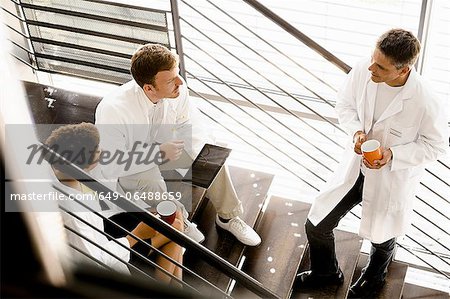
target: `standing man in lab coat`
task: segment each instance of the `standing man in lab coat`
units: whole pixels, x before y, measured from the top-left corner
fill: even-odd
[[[305,225],[310,248],[311,270],[299,273],[296,282],[298,286],[318,287],[328,284],[343,284],[343,274],[338,265],[336,257],[333,230],[339,222],[355,205],[362,202],[362,214],[359,235],[371,241],[372,245],[369,260],[361,276],[351,288],[349,298],[373,297],[383,286],[389,264],[393,256],[396,238],[404,234],[410,223],[415,192],[426,163],[434,161],[446,152],[448,139],[446,135],[446,122],[443,107],[420,76],[416,72],[413,66],[420,52],[420,43],[411,33],[402,29],[392,29],[381,36],[377,42],[371,58],[358,63],[351,71],[343,88],[339,91],[336,109],[340,123],[352,139],[343,159],[326,189],[320,193],[314,202]],[[370,138],[380,141],[383,157],[372,165],[361,156],[361,144]]]
[[[151,152],[150,160],[157,158],[159,153],[163,153],[167,163],[160,166],[156,163],[109,163],[103,167],[103,175],[107,178],[118,178],[119,187],[127,194],[139,192],[145,196],[153,196],[157,199],[162,199],[167,192],[166,184],[159,170],[169,164],[186,164],[185,161],[192,162],[207,141],[211,142],[201,121],[199,112],[190,101],[186,84],[179,74],[178,56],[163,46],[156,44],[147,44],[138,48],[131,59],[131,72],[133,80],[121,86],[111,94],[104,97],[96,109],[96,123],[100,132],[101,148],[111,153],[125,153],[125,156],[136,157],[138,152]],[[243,208],[231,181],[226,164],[219,172],[206,194],[217,210],[216,221],[217,226],[230,232],[244,245],[257,246],[261,241],[257,233],[240,218]],[[185,233],[195,241],[202,242],[204,237],[194,224],[188,221],[185,214]]]

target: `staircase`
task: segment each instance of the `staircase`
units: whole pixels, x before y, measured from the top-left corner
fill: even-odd
[[[302,202],[269,195],[269,191],[273,178],[271,174],[230,166],[231,177],[239,197],[242,201],[245,211],[242,218],[258,232],[263,241],[258,247],[245,247],[227,232],[217,229],[214,222],[215,216],[215,209],[205,196],[207,190],[200,188],[192,188],[184,183],[168,182],[168,189],[192,193],[192,211],[190,216],[207,238],[202,244],[215,253],[257,280],[281,298],[346,298],[349,287],[359,276],[368,256],[360,253],[362,241],[356,234],[335,230],[337,258],[345,277],[343,285],[316,289],[299,289],[294,286],[294,280],[297,272],[309,269],[309,249],[304,229],[304,225],[310,206]],[[28,94],[31,109],[36,124],[75,123],[83,121],[93,121],[95,108],[101,98],[59,90],[54,91],[52,97],[57,100],[51,105],[46,101],[48,90],[44,85],[26,82],[25,86]],[[390,266],[387,281],[378,298],[449,298],[449,294],[404,283],[408,265],[394,261]],[[235,298],[257,298],[256,295],[212,266],[197,258],[194,252],[186,250],[184,262],[186,266]],[[205,297],[215,297],[211,290],[200,281],[186,275],[185,280],[198,289]]]

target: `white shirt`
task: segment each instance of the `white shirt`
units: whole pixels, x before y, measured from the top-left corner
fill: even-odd
[[[185,141],[185,149],[192,158],[200,151],[208,136],[203,130],[199,112],[189,99],[187,87],[185,81],[180,87],[180,94],[177,98],[160,100],[157,104],[153,104],[147,97],[142,88],[133,80],[121,86],[112,93],[104,97],[96,109],[96,125],[100,132],[100,146],[102,150],[106,150],[113,153],[119,150],[128,153],[134,148],[145,153],[149,152],[148,147],[142,147],[144,142],[151,144],[155,142],[162,143],[172,140],[181,139]],[[146,171],[157,164],[143,164],[132,163],[126,167],[117,163],[108,163],[101,168],[105,177],[110,178],[123,177]],[[158,146],[148,160],[152,160],[159,150]]]
[[[127,266],[123,263],[100,248],[104,248],[127,262],[130,260],[130,252],[112,240],[110,241],[103,235],[86,224],[63,211],[61,212],[64,224],[99,245],[98,247],[70,231],[66,229],[69,244],[77,248],[88,255],[91,256],[115,270],[126,274],[130,274]],[[102,231],[104,230],[103,220],[88,209],[73,201],[68,200],[60,203],[61,206],[70,211],[88,223]],[[50,168],[49,173],[52,178],[54,186],[68,194],[79,195],[84,194],[79,191],[68,187],[60,183]],[[83,261],[94,262],[71,247],[73,261]],[[84,202],[90,207],[99,211],[101,210],[98,200],[91,201],[85,200]],[[130,249],[130,245],[127,239],[124,237],[115,240]]]
[[[387,84],[383,82],[383,83],[378,84],[377,91],[373,116],[373,123],[374,123],[379,119],[382,114],[399,93],[401,90],[403,86],[395,87],[390,86]]]
[[[376,123],[383,113],[387,108],[394,100],[401,90],[403,86],[398,87],[394,87],[390,86],[383,82],[378,84],[377,85],[377,90],[375,99],[374,103],[368,103],[365,107],[365,117],[372,118],[371,122],[372,126]],[[365,176],[367,167],[366,167],[361,160],[361,171]],[[373,139],[373,133],[371,128],[367,135],[368,140]]]

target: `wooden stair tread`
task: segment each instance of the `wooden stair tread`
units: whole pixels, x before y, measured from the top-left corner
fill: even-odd
[[[404,281],[408,267],[408,265],[404,263],[394,261],[389,265],[388,273],[386,278],[386,282],[383,288],[380,292],[377,298],[382,299],[401,298],[403,289]],[[362,269],[366,266],[368,259],[368,254],[360,254],[359,260],[353,276],[352,285],[360,277]]]
[[[95,96],[69,91],[63,89],[51,87],[54,90],[50,98],[57,99],[53,103],[54,108],[48,107],[48,103],[45,99],[46,95],[44,88],[50,87],[49,86],[37,83],[24,81],[23,83],[27,94],[34,121],[37,124],[73,124],[83,122],[89,122],[93,123],[95,118],[95,111],[96,107],[100,101],[102,97]]]
[[[274,175],[230,166],[229,168],[231,177],[237,193],[242,202],[244,209],[244,214],[241,218],[249,225],[254,227],[270,186]],[[237,267],[245,246],[237,240],[230,233],[217,229],[215,223],[216,212],[211,202],[207,201],[203,210],[193,219],[207,239],[201,244]],[[204,277],[209,281],[224,291],[230,283],[230,279],[219,271],[205,262],[197,259],[196,256],[190,255],[190,251],[186,251],[184,263],[192,270]],[[189,282],[195,285],[195,282]],[[201,289],[201,286],[196,286]]]
[[[288,298],[290,294],[292,285],[302,256],[307,242],[304,225],[310,208],[310,204],[277,197],[271,197],[268,205],[257,227],[257,231],[262,239],[261,245],[254,247],[248,247],[245,252],[245,260],[242,270],[260,282],[267,288],[271,290],[281,298]],[[237,285],[232,294],[233,298],[257,298],[257,296],[243,287]]]
[[[181,180],[183,177],[175,170],[165,170],[160,172],[165,180],[168,192],[182,192],[182,199],[181,201],[184,205],[186,209],[189,213],[189,220],[191,220],[202,210],[202,206],[206,192],[206,189],[201,187],[191,185],[190,183],[182,182]]]
[[[302,288],[304,289],[294,288],[291,298],[294,299],[317,299],[346,298],[352,279],[353,274],[359,257],[362,240],[359,236],[353,233],[346,232],[339,230],[335,230],[336,248],[336,253],[339,265],[344,274],[344,283],[340,286],[329,286],[322,288],[315,289],[311,288]],[[309,245],[300,264],[299,272],[305,271],[310,269],[309,250]]]
[[[450,294],[437,290],[419,286],[407,283],[404,284],[403,290],[402,299],[448,299],[450,298]]]

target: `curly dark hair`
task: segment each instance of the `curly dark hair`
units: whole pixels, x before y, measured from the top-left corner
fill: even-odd
[[[420,52],[421,45],[417,38],[410,32],[406,30],[402,29],[391,29],[380,36],[376,44],[376,48],[380,50],[385,56],[389,58],[396,67],[398,69],[402,68],[406,66],[412,66],[415,62]]]
[[[100,138],[98,130],[94,124],[84,122],[79,124],[64,125],[54,130],[45,142],[46,145],[72,163],[83,169],[93,164],[99,145]],[[59,166],[64,163],[58,159],[49,159],[50,164],[56,169],[61,170]]]
[[[141,88],[143,88],[144,84],[150,84],[155,86],[155,77],[158,72],[163,71],[168,71],[174,68],[178,63],[178,55],[172,52],[167,48],[158,44],[145,44],[138,48],[131,58],[131,73],[134,79]]]

